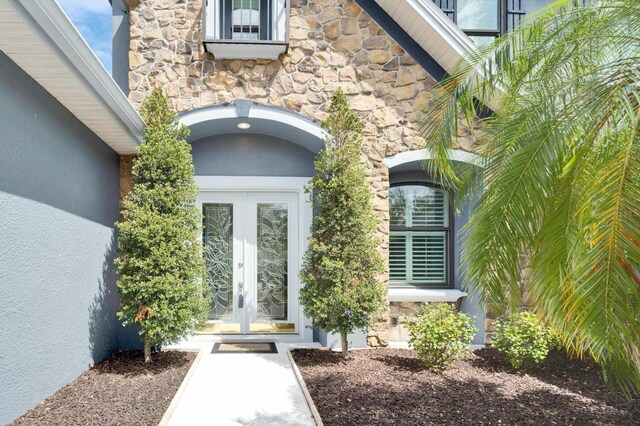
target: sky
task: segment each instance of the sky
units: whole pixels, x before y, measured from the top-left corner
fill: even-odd
[[[60,5],[78,30],[108,71],[111,73],[111,6],[109,0],[57,0]]]

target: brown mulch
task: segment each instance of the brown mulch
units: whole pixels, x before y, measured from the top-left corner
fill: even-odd
[[[517,371],[509,366],[503,354],[494,349],[482,349],[439,372],[426,369],[413,351],[404,349],[351,350],[351,359],[344,361],[333,351],[315,349],[298,349],[292,353],[325,425],[428,425],[432,424],[465,425],[501,424],[516,425],[640,425],[640,399],[629,401],[619,395],[609,393],[603,382],[600,369],[595,363],[568,359],[564,353],[553,351],[540,367],[525,372]]]
[[[138,351],[121,351],[85,372],[15,421],[14,425],[157,425],[165,412],[197,354],[192,352],[167,351],[154,354],[153,362],[145,365],[142,353]]]

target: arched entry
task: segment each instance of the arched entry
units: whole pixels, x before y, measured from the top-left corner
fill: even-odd
[[[292,111],[239,99],[234,103],[196,109],[180,116],[180,122],[191,129],[190,139],[199,190],[197,204],[204,216],[202,239],[205,245],[205,256],[213,299],[209,312],[207,328],[196,338],[217,341],[226,339],[239,340],[313,341],[309,318],[304,317],[298,298],[300,284],[298,276],[310,228],[312,211],[303,187],[313,175],[313,159],[322,146],[324,134],[320,124]]]

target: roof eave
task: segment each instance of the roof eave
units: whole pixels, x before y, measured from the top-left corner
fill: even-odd
[[[5,36],[0,29],[0,48],[107,144],[120,154],[135,154],[144,134],[144,122],[137,112],[57,3],[50,0],[4,0],[15,14],[12,22],[0,24],[9,27],[6,31],[23,31],[23,39]],[[47,73],[48,64],[46,60],[54,61],[55,65],[60,65],[58,78],[50,77]],[[77,82],[78,86],[72,93],[63,87],[65,82]],[[25,47],[25,41],[32,45]],[[28,52],[26,47],[34,47]],[[44,60],[40,63],[38,55]]]

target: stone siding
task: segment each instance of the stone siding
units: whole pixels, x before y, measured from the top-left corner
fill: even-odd
[[[389,185],[388,171],[382,160],[399,152],[421,148],[423,143],[416,133],[416,112],[427,104],[434,79],[392,38],[352,0],[291,0],[290,49],[277,60],[215,60],[211,54],[205,52],[202,42],[202,0],[140,0],[132,2],[129,61],[131,69],[129,75],[130,101],[137,107],[155,86],[161,86],[177,111],[182,112],[195,108],[245,99],[286,108],[317,120],[325,119],[332,95],[339,87],[348,95],[352,107],[365,122],[365,155],[369,166],[372,189],[375,193],[374,206],[380,218],[379,232],[382,255],[387,259],[389,224],[387,193]],[[388,313],[380,323],[372,327],[368,334],[369,346],[385,346],[389,339]]]

